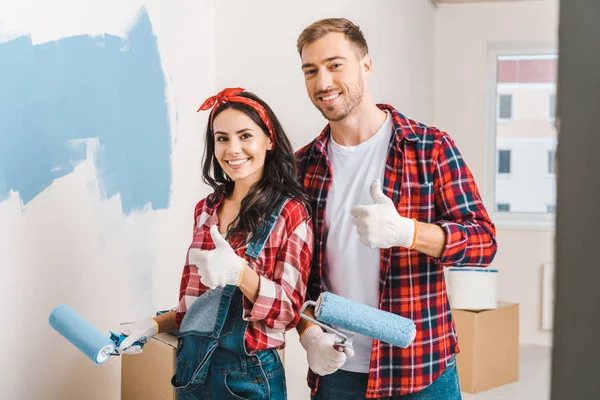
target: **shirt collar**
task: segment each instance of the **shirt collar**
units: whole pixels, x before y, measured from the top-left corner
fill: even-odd
[[[392,121],[394,132],[395,147],[400,151],[400,144],[403,139],[413,142],[420,142],[420,138],[414,131],[413,126],[407,118],[399,112],[398,112],[393,106],[386,104],[378,104],[376,106],[382,110],[386,110],[390,112],[392,116]],[[327,124],[313,143],[312,149],[314,153],[326,154],[326,152],[331,133],[329,124]]]
[[[225,197],[223,193],[219,198],[215,198],[215,194],[214,192],[208,196],[205,205],[205,209],[204,211],[208,216],[204,222],[204,226],[210,227],[217,223],[217,212],[218,208],[221,204]]]

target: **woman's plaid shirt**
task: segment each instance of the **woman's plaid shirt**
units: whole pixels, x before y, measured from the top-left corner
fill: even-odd
[[[389,145],[383,185],[384,193],[393,200],[400,215],[420,221],[439,225],[446,233],[445,248],[440,258],[436,259],[416,251],[398,247],[381,250],[379,290],[381,309],[412,319],[417,327],[417,335],[412,345],[404,349],[374,340],[372,351],[367,394],[368,398],[392,397],[419,391],[431,384],[444,370],[451,356],[459,351],[456,332],[447,296],[443,266],[489,266],[496,252],[495,228],[485,208],[473,177],[452,139],[445,133],[406,118],[390,105],[377,105],[382,109],[392,112],[394,133]],[[330,135],[329,124],[315,140],[297,152],[298,176],[311,200],[315,246],[313,254],[307,297],[315,300],[322,290],[321,281],[326,243],[323,239],[326,203],[333,176],[326,152]],[[318,383],[318,377],[309,370],[308,384],[315,393]]]
[[[299,321],[299,311],[305,299],[310,262],[313,246],[313,234],[310,218],[304,206],[294,199],[289,199],[285,204],[261,252],[256,260],[245,256],[246,246],[241,245],[243,238],[239,235],[232,237],[230,243],[238,256],[244,257],[253,270],[260,276],[260,285],[257,299],[253,305],[243,296],[244,319],[250,321],[245,336],[246,349],[251,353],[270,348],[282,348],[285,343],[285,332],[295,327]],[[215,246],[210,235],[210,227],[218,223],[217,210],[223,199],[211,204],[203,198],[195,207],[194,217],[193,240],[190,247],[205,250],[213,250]],[[176,319],[179,326],[190,305],[208,289],[201,283],[196,265],[190,264],[187,255],[180,285],[179,304],[176,311]]]

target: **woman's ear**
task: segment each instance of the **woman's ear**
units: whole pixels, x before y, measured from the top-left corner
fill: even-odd
[[[273,143],[271,139],[269,139],[269,143],[267,149],[268,151],[272,151],[273,149]]]

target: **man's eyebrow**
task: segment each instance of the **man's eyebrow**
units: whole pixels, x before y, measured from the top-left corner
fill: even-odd
[[[347,60],[347,58],[342,56],[333,56],[325,59],[321,62],[329,62],[333,61],[337,59],[343,60]],[[313,67],[317,66],[313,63],[306,63],[302,65],[302,69],[308,68],[309,67]]]

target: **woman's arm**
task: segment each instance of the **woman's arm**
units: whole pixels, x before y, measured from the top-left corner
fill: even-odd
[[[275,255],[274,266],[269,276],[260,276],[246,266],[244,270],[241,287],[247,284],[251,285],[245,306],[245,318],[249,321],[262,321],[268,328],[276,330],[288,330],[296,326],[300,318],[299,313],[305,298],[313,245],[313,236],[312,227],[304,208],[300,203],[294,202],[285,213],[287,234]],[[245,275],[248,270],[252,271],[246,279]]]
[[[179,327],[176,322],[176,311],[170,311],[160,315],[153,318],[156,323],[157,323],[159,328],[158,333],[166,333],[174,331],[180,328]]]
[[[258,274],[249,266],[247,262],[244,262],[242,277],[239,287],[245,296],[250,302],[250,303],[254,304],[258,296],[260,288],[260,278]]]

